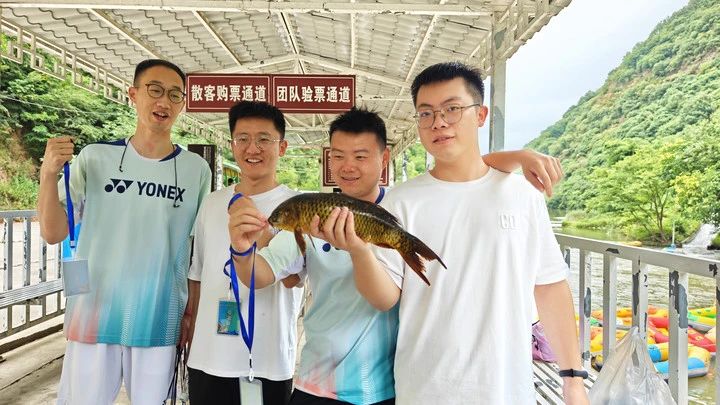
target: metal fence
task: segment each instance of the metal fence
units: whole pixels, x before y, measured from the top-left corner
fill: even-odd
[[[60,260],[62,251],[59,245],[48,247],[47,243],[40,237],[39,226],[33,219],[36,215],[36,211],[0,211],[0,219],[3,231],[0,241],[0,253],[2,257],[2,268],[0,274],[0,338],[6,337],[62,314],[64,310],[64,300],[62,289]]]

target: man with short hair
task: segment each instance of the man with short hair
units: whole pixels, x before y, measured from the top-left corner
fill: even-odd
[[[221,331],[219,313],[236,312],[229,277],[222,272],[229,255],[230,241],[227,230],[229,220],[228,206],[234,195],[241,194],[252,201],[264,215],[268,215],[280,203],[297,194],[286,186],[278,183],[276,174],[278,161],[285,153],[287,146],[284,114],[277,108],[265,102],[241,101],[229,110],[229,127],[232,138],[232,152],[241,172],[239,182],[212,193],[204,200],[196,220],[192,266],[189,272],[190,294],[188,308],[196,317],[185,325],[184,334],[191,337],[190,353],[188,361],[190,402],[195,405],[240,405],[239,378],[250,375],[248,348],[238,334],[233,318]],[[300,280],[297,275],[255,292],[254,338],[252,347],[254,376],[261,381],[264,405],[285,405],[289,400],[295,366],[297,339],[297,320],[302,302],[303,288],[285,288]],[[248,323],[249,288],[239,285],[239,294],[243,319]]]
[[[382,205],[397,218],[406,230],[423,241],[441,257],[447,268],[434,261],[426,263],[429,286],[407,271],[408,267],[396,251],[370,246],[355,235],[353,215],[345,210],[334,212],[324,224],[323,231],[329,242],[349,251],[353,258],[355,282],[360,293],[378,310],[392,311],[400,301],[398,344],[395,359],[395,385],[398,404],[532,404],[536,403],[532,377],[531,337],[532,309],[535,302],[561,371],[565,404],[588,404],[582,378],[588,375],[582,370],[570,290],[566,281],[568,270],[552,231],[544,198],[518,176],[502,173],[486,165],[480,155],[477,134],[487,115],[487,109],[483,104],[483,84],[478,71],[460,63],[441,63],[427,68],[416,77],[411,89],[416,108],[420,139],[424,147],[435,159],[435,166],[428,172],[396,187]]]
[[[67,297],[64,332],[68,340],[58,394],[58,404],[111,404],[117,395],[123,379],[132,404],[160,404],[166,399],[174,370],[180,323],[186,303],[191,227],[200,204],[210,187],[211,173],[209,166],[199,155],[185,151],[171,142],[171,127],[184,106],[185,75],[179,67],[167,61],[154,59],[144,61],[137,65],[132,87],[127,91],[137,110],[136,130],[127,139],[91,144],[82,149],[70,167],[69,196],[65,193],[64,178],[57,182],[57,175],[73,154],[73,143],[71,137],[57,137],[48,141],[40,173],[38,212],[42,237],[50,243],[58,243],[68,235],[68,217],[65,211],[70,196],[82,217],[82,229],[77,246],[77,257],[87,261],[90,292]]]

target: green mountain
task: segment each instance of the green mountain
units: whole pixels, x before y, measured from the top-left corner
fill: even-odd
[[[720,2],[714,0],[691,0],[687,6],[660,23],[646,40],[636,45],[610,74],[602,87],[585,95],[557,122],[545,130],[527,146],[561,158],[567,177],[549,203],[550,207],[571,212],[569,216],[578,226],[620,230],[635,238],[666,242],[673,222],[678,225],[681,236],[691,233],[700,222],[720,223]]]

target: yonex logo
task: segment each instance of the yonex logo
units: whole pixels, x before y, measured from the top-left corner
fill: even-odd
[[[111,184],[107,184],[105,187],[105,191],[109,193],[114,190],[118,190],[116,191],[121,194],[125,192],[134,182],[133,180],[114,179],[111,178]]]
[[[125,193],[133,184],[137,183],[138,196],[143,196],[161,198],[167,198],[167,199],[179,202],[183,202],[183,195],[186,190],[175,186],[146,182],[121,179],[115,179],[111,178],[109,183],[103,189],[108,193],[115,191],[120,194]]]

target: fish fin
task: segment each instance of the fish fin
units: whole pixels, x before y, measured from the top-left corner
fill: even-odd
[[[413,252],[399,252],[403,259],[424,282],[429,286],[430,282],[429,281],[423,272],[425,271],[424,265],[421,258],[417,253]]]
[[[430,283],[424,273],[425,271],[424,264],[420,256],[415,252],[404,252],[397,250],[404,260],[417,274],[428,286]],[[385,242],[379,242],[374,244],[380,247],[392,249],[396,249],[394,247]]]
[[[374,205],[372,213],[375,217],[380,219],[392,225],[403,228],[396,216],[391,213],[384,208],[378,205]]]
[[[304,239],[302,231],[300,228],[295,228],[294,233],[295,239],[302,256],[305,256],[306,248],[306,243]]]
[[[437,260],[441,264],[443,268],[447,269],[447,267],[438,255],[424,243],[416,237],[411,235],[412,239],[412,250],[421,256],[425,259],[429,261],[433,260]]]
[[[443,267],[447,269],[446,266],[439,256],[419,239],[411,234],[407,234],[411,242],[411,247],[409,251],[401,251],[399,248],[398,251],[406,262],[420,277],[426,284],[431,285],[424,273],[425,271],[425,267],[422,259],[429,260],[437,260]]]

